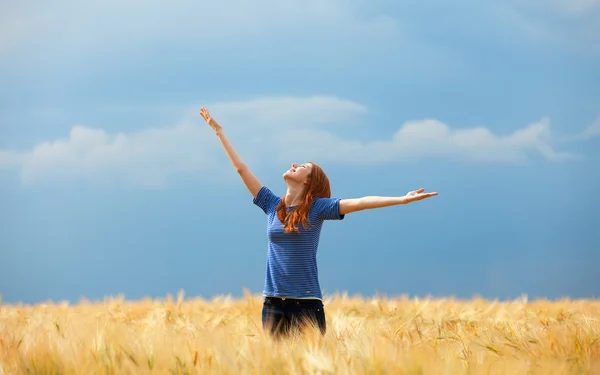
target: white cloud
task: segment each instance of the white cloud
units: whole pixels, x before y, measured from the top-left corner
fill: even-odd
[[[214,153],[208,152],[202,145],[203,132],[198,126],[186,123],[171,127],[150,129],[134,133],[121,133],[111,134],[99,129],[94,129],[83,126],[74,126],[71,130],[68,138],[44,142],[25,152],[5,151],[0,154],[0,166],[18,166],[23,183],[30,184],[45,180],[60,181],[86,180],[98,183],[121,183],[130,185],[163,186],[167,183],[168,177],[180,173],[191,173],[216,162],[213,157]]]
[[[246,101],[215,103],[208,106],[216,119],[222,123],[238,151],[250,165],[312,160],[356,164],[391,163],[408,163],[427,158],[480,163],[521,163],[537,156],[553,162],[576,159],[579,155],[554,150],[549,120],[545,118],[508,134],[497,134],[484,127],[454,128],[438,120],[432,119],[405,122],[387,139],[366,142],[351,138],[352,126],[360,126],[369,120],[364,117],[360,122],[356,117],[367,113],[367,109],[359,103],[328,96],[317,96],[304,98],[262,98]],[[98,183],[119,183],[149,186],[164,186],[173,176],[198,174],[202,171],[215,170],[227,163],[218,141],[208,126],[203,122],[196,108],[194,117],[175,126],[149,129],[140,132],[110,134],[102,130],[81,126],[74,126],[67,138],[43,142],[26,151],[0,150],[0,168],[18,168],[23,183],[30,184],[47,181],[68,181],[83,180]],[[582,133],[586,137],[600,135],[600,119]]]
[[[352,122],[359,115],[364,115],[368,111],[365,106],[352,101],[330,96],[314,96],[305,98],[288,97],[266,98],[260,98],[243,101],[236,101],[208,104],[210,110],[216,113],[221,113],[225,121],[241,125],[245,121],[251,121],[254,126],[272,126],[280,124],[302,122],[303,126],[310,126],[340,122]]]
[[[441,159],[459,162],[482,163],[519,163],[527,161],[533,155],[538,154],[550,161],[559,161],[579,158],[578,155],[555,151],[549,142],[549,120],[543,119],[507,135],[498,135],[483,127],[461,129],[452,127],[436,119],[423,119],[425,120],[405,122],[389,139],[368,142],[346,139],[328,131],[322,130],[303,129],[277,132],[274,137],[277,142],[283,142],[287,139],[292,141],[276,153],[281,157],[290,160],[303,160],[308,159],[325,160],[343,163],[401,163],[412,162],[424,159]]]
[[[561,138],[559,142],[564,142],[583,141],[600,136],[600,115],[591,124],[578,134],[568,135]]]

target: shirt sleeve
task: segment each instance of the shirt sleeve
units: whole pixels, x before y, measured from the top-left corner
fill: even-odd
[[[313,207],[318,218],[322,220],[343,220],[346,215],[341,215],[339,211],[339,206],[340,198],[319,198],[315,200]]]
[[[264,185],[259,191],[257,195],[253,200],[253,204],[261,208],[265,214],[268,214],[270,210],[274,208],[279,202],[281,199],[274,194]]]

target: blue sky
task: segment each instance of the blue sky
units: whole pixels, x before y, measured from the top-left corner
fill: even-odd
[[[318,257],[321,286],[326,294],[345,291],[350,294],[514,298],[526,293],[530,298],[591,298],[600,295],[600,236],[594,231],[600,221],[600,173],[600,2],[595,0],[419,2],[314,0],[198,2],[175,0],[166,5],[159,1],[107,2],[3,3],[0,18],[0,291],[3,302],[94,299],[123,293],[127,298],[160,297],[184,289],[187,296],[242,295],[244,287],[257,294],[263,289],[266,255],[266,221],[230,165],[214,135],[197,113],[205,105],[225,128],[233,144],[262,182],[281,195],[286,190],[281,175],[292,162],[316,161],[329,175],[334,196],[401,195],[422,186],[440,196],[409,205],[356,213],[324,226]]]

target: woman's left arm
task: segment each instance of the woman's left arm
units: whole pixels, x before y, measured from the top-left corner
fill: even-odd
[[[340,214],[343,215],[354,212],[363,210],[379,208],[403,204],[406,204],[439,195],[437,192],[428,193],[424,193],[424,188],[416,190],[412,191],[401,197],[391,197],[369,196],[358,198],[340,200],[339,207]]]

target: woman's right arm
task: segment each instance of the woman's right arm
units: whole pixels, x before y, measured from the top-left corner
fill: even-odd
[[[211,116],[206,108],[201,108],[200,113],[207,123],[212,127],[220,141],[230,161],[237,172],[254,198],[255,198],[262,187],[262,183],[258,179],[250,170],[237,153],[227,138],[221,125],[215,120]]]

